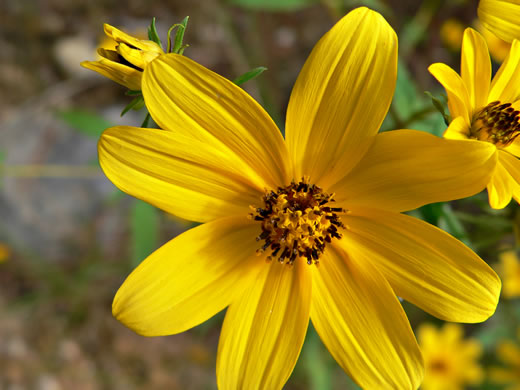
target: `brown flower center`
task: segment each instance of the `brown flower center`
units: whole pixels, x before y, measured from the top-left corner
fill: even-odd
[[[512,143],[520,133],[520,125],[519,121],[520,117],[520,111],[515,110],[510,103],[501,104],[500,100],[491,103],[475,114],[473,119],[469,138],[476,139],[493,143],[498,147],[505,147]]]
[[[325,248],[326,244],[331,242],[333,238],[341,238],[338,228],[345,228],[337,213],[345,212],[343,208],[331,207],[326,204],[334,201],[333,196],[323,192],[321,188],[313,184],[308,184],[308,179],[304,178],[298,183],[292,182],[288,187],[278,187],[277,191],[267,191],[263,198],[263,207],[258,208],[251,206],[253,212],[249,215],[252,219],[260,221],[262,232],[256,239],[265,241],[263,245],[256,253],[260,254],[267,250],[271,251],[268,260],[275,258],[281,263],[293,264],[297,258],[306,258],[309,265],[319,263],[319,259]]]

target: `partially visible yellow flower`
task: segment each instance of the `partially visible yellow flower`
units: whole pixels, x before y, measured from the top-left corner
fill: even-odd
[[[505,367],[491,367],[489,370],[489,377],[492,382],[499,384],[508,385],[502,390],[520,390],[520,329],[518,329],[517,338],[516,342],[508,340],[499,343],[496,352],[497,357],[504,363]]]
[[[500,280],[487,264],[463,244],[434,226],[400,213],[424,204],[466,196],[483,189],[496,162],[493,145],[475,141],[475,148],[466,148],[466,141],[446,140],[420,131],[404,130],[377,133],[391,103],[397,76],[397,35],[380,14],[360,7],[342,18],[315,46],[298,77],[290,97],[287,112],[285,139],[265,110],[240,87],[186,57],[175,54],[162,55],[144,68],[142,89],[147,108],[160,129],[117,127],[105,130],[99,142],[99,162],[106,175],[120,189],[179,217],[203,223],[171,240],[147,258],[129,275],[114,297],[113,314],[121,322],[143,336],[157,336],[184,332],[228,307],[219,342],[216,379],[220,390],[251,389],[281,390],[293,370],[303,344],[310,318],[320,337],[340,366],[364,389],[417,389],[423,376],[422,357],[398,295],[442,319],[469,322],[482,322],[494,313],[500,293]]]
[[[484,27],[477,18],[473,23],[474,27],[482,34],[486,41],[488,46],[489,52],[494,61],[498,63],[502,63],[505,59],[509,53],[511,48],[511,43],[505,41],[497,36],[492,32]]]
[[[478,8],[478,15],[483,25],[497,36],[507,42],[511,42],[515,39],[520,39],[520,0],[480,0]]]
[[[445,46],[454,51],[460,50],[461,45],[464,31],[464,27],[462,23],[456,19],[452,18],[445,21],[442,25],[440,31],[440,36]]]
[[[105,24],[104,31],[109,38],[116,42],[115,50],[106,49],[102,47],[98,48],[98,53],[102,58],[97,61],[85,61],[80,64],[84,67],[93,70],[110,79],[130,89],[136,91],[141,90],[141,80],[143,71],[148,64],[153,60],[164,53],[161,47],[155,42],[148,40],[142,40],[131,36],[123,32],[112,26]]]
[[[7,261],[9,257],[11,252],[9,247],[5,244],[0,242],[0,263]]]
[[[520,41],[514,40],[510,53],[491,82],[491,63],[486,43],[482,35],[469,27],[464,34],[461,58],[461,76],[442,62],[431,65],[429,70],[445,88],[448,96],[448,105],[452,119],[449,127],[444,134],[444,138],[466,140],[468,149],[476,146],[475,139],[494,146],[498,161],[487,187],[491,207],[498,209],[506,207],[512,197],[520,202],[520,162],[517,157],[520,156],[520,115]]]
[[[500,253],[500,263],[498,266],[498,272],[502,279],[503,285],[502,293],[505,297],[510,298],[520,297],[520,261],[515,251],[510,251]]]
[[[431,324],[422,324],[417,331],[418,342],[424,359],[425,367],[425,374],[421,389],[426,390],[463,390],[468,385],[477,385],[483,380],[483,371],[478,361],[482,354],[482,347],[476,339],[464,339],[462,325],[447,323],[440,330]]]

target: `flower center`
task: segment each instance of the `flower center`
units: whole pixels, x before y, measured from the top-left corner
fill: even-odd
[[[334,202],[333,196],[323,192],[321,188],[313,184],[309,184],[307,178],[303,178],[299,183],[293,181],[288,187],[278,187],[277,191],[267,191],[263,198],[264,207],[258,208],[251,206],[252,212],[249,217],[261,223],[262,233],[255,239],[259,241],[264,240],[263,246],[257,250],[258,255],[270,249],[271,253],[266,259],[271,260],[275,257],[281,263],[293,264],[297,258],[306,258],[309,265],[314,264],[318,265],[320,256],[324,251],[326,244],[331,242],[333,238],[341,238],[338,228],[345,228],[337,214],[346,211],[341,208],[328,207],[327,203]]]
[[[473,119],[469,138],[490,142],[500,147],[505,147],[512,143],[520,133],[520,125],[519,121],[520,117],[520,111],[515,110],[510,103],[501,104],[500,100],[491,103],[475,114]]]
[[[428,367],[432,372],[436,372],[440,374],[444,374],[448,372],[449,371],[449,367],[447,363],[444,359],[439,358],[435,360],[431,361]]]

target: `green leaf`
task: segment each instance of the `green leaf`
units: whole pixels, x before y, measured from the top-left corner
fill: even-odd
[[[150,121],[151,119],[151,115],[148,113],[147,113],[144,120],[143,119],[143,123],[141,125],[142,128],[148,128],[149,126]]]
[[[159,211],[154,207],[140,200],[136,200],[133,204],[131,211],[131,225],[132,247],[132,266],[136,266],[149,255],[158,247],[159,229]]]
[[[81,110],[71,109],[72,110],[60,111],[57,114],[58,118],[64,121],[66,124],[82,133],[95,138],[99,138],[101,134],[105,129],[113,126],[114,125],[97,114],[96,114]]]
[[[150,25],[148,28],[148,36],[150,40],[155,42],[156,43],[162,48],[162,43],[158,34],[155,23],[156,18],[154,16]]]
[[[170,29],[168,36],[169,41],[170,41],[170,37],[171,31],[173,28],[177,27],[176,35],[175,35],[173,48],[172,48],[171,52],[182,55],[183,51],[186,46],[183,45],[183,41],[185,32],[189,18],[189,16],[186,16],[181,23],[178,24],[173,26]]]
[[[253,10],[260,11],[282,12],[293,11],[303,9],[312,5],[318,4],[321,2],[318,0],[228,0],[229,4],[234,5]]]
[[[259,76],[261,74],[268,68],[261,66],[256,68],[255,68],[245,73],[233,80],[233,81],[236,85],[240,85]]]
[[[139,91],[127,90],[125,93],[125,95],[130,96],[137,96],[142,95],[142,91],[140,89]]]
[[[120,115],[121,117],[125,115],[130,109],[137,110],[141,109],[144,105],[145,104],[143,96],[142,95],[134,98],[123,110]]]

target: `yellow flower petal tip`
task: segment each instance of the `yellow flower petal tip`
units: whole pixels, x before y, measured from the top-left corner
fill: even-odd
[[[487,142],[447,140],[409,129],[377,134],[391,102],[397,75],[397,35],[380,14],[362,7],[347,14],[319,41],[301,71],[290,98],[285,139],[265,110],[243,89],[192,60],[176,54],[160,55],[145,66],[141,81],[144,100],[153,119],[162,129],[117,127],[105,130],[98,144],[100,165],[110,180],[123,191],[184,219],[203,222],[157,249],[130,274],[116,294],[113,304],[113,316],[137,333],[147,336],[174,334],[190,329],[228,307],[219,344],[216,378],[220,389],[281,389],[293,371],[311,319],[321,339],[339,364],[363,388],[417,389],[423,377],[423,359],[405,313],[396,295],[402,296],[438,317],[476,321],[490,315],[499,296],[497,277],[475,253],[449,235],[424,222],[399,213],[422,205],[476,193],[486,185],[496,160],[495,146]],[[146,50],[109,25],[106,33],[120,42],[118,50],[136,63],[146,60]],[[106,61],[111,61],[113,52],[103,51]],[[475,146],[464,150],[466,142]]]
[[[104,24],[104,30],[106,35],[115,43],[114,50],[107,49],[105,42],[99,47],[98,52],[101,58],[97,61],[85,61],[81,63],[81,66],[94,71],[130,89],[136,91],[141,90],[141,80],[143,71],[150,62],[164,53],[161,47],[156,43],[152,41],[139,39],[127,34],[108,24]]]
[[[484,371],[479,362],[482,355],[483,349],[479,341],[475,339],[467,339],[463,338],[464,329],[461,325],[450,323],[444,325],[439,329],[428,323],[419,326],[417,333],[419,343],[425,364],[425,375],[421,388],[425,390],[433,390],[449,388],[455,390],[461,390],[470,385],[478,385],[484,380]]]
[[[454,139],[465,139],[488,143],[496,148],[497,156],[497,164],[491,169],[491,175],[487,184],[490,206],[497,209],[505,207],[512,198],[520,199],[520,163],[517,158],[520,154],[520,112],[517,101],[520,97],[520,42],[514,41],[509,54],[495,76],[491,79],[491,62],[486,41],[483,36],[472,28],[467,28],[464,33],[461,57],[461,71],[460,75],[445,64],[436,63],[429,66],[429,71],[444,87],[448,96],[448,106],[453,120],[443,137]],[[467,148],[476,148],[476,142],[467,143]]]
[[[493,33],[504,41],[511,42],[515,39],[520,39],[520,2],[517,0],[480,0],[478,7],[478,15],[482,24]]]

